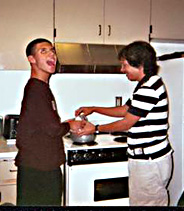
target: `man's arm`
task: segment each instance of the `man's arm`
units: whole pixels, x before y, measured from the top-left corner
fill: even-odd
[[[101,132],[113,132],[126,131],[130,129],[141,117],[139,116],[134,115],[128,112],[127,113],[123,119],[107,124],[99,125],[98,127],[98,131]],[[95,125],[89,122],[86,122],[86,124],[83,129],[82,129],[76,134],[81,135],[85,135],[94,133],[96,130]]]
[[[126,114],[129,107],[126,105],[122,106],[116,107],[94,107],[96,106],[90,107],[80,107],[80,108],[76,110],[75,115],[77,116],[81,114],[82,113],[86,116],[87,116],[93,113],[97,113],[102,114],[107,116],[116,117],[124,117]]]

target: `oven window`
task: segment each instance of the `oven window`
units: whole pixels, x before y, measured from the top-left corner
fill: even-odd
[[[119,178],[115,178],[103,179],[95,180],[94,183],[94,201],[98,201],[105,200],[123,198],[127,198],[129,194],[128,191],[128,177],[121,177]]]

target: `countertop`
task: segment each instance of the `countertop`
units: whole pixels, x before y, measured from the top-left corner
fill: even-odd
[[[2,137],[0,137],[0,159],[9,158],[15,158],[15,157],[17,153],[17,149],[15,145],[15,140],[11,140],[7,140]],[[99,142],[97,143],[99,144],[95,146],[91,146],[91,148],[96,148],[103,147],[101,148],[118,147],[127,147],[127,143],[119,143],[114,141],[114,136],[110,135],[99,135],[96,139],[95,141]],[[83,149],[86,147],[78,145],[80,146],[73,145],[73,142],[67,138],[65,137],[64,136],[64,141],[65,149],[75,149],[73,148],[80,149],[80,148]],[[10,142],[10,144],[6,144]],[[14,143],[12,142],[14,141]]]

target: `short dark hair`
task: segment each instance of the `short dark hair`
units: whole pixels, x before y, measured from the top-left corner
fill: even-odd
[[[34,54],[34,52],[36,44],[44,42],[46,42],[52,45],[52,41],[51,43],[49,40],[42,38],[38,38],[36,39],[31,41],[27,46],[26,51],[26,55],[27,57]]]
[[[158,73],[158,69],[159,67],[157,64],[156,52],[155,51],[153,47],[148,43],[144,41],[135,41],[126,46],[120,51],[118,56],[119,58],[119,60],[124,59],[126,59],[130,65],[137,68],[141,66],[141,64],[144,68],[144,72],[147,77],[150,77],[151,75],[155,75]]]

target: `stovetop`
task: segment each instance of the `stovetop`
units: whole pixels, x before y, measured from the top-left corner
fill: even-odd
[[[122,147],[127,147],[127,142],[123,142],[115,141],[114,139],[121,136],[114,135],[110,134],[98,134],[100,135],[96,135],[95,143],[93,145],[92,143],[86,144],[77,144],[73,143],[73,141],[67,136],[64,137],[64,142],[65,150],[70,150],[70,149],[74,150],[87,149],[98,149],[105,148]]]

